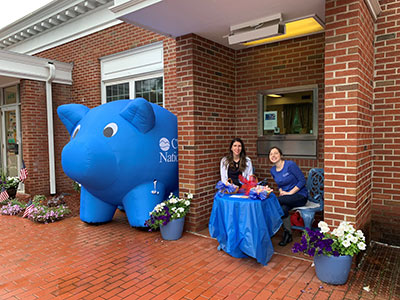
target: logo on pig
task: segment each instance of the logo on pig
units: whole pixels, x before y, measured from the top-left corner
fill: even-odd
[[[159,163],[166,163],[177,162],[178,160],[177,150],[178,146],[178,142],[176,138],[172,138],[170,142],[167,138],[163,137],[159,140],[160,152],[160,159]]]

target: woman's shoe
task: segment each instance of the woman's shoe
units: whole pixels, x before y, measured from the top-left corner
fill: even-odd
[[[292,242],[293,238],[292,240],[292,234],[285,230],[284,233],[282,240],[279,242],[279,246],[285,246],[289,243]]]

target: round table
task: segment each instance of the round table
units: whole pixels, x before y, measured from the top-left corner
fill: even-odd
[[[241,258],[249,256],[254,258],[261,264],[266,265],[271,258],[274,251],[271,238],[279,229],[282,224],[281,216],[283,216],[283,212],[275,195],[272,192],[266,200],[253,200],[242,194],[235,194],[231,195],[218,193],[214,196],[214,201],[209,223],[209,229],[210,235],[218,240],[219,244],[219,248],[234,257]]]

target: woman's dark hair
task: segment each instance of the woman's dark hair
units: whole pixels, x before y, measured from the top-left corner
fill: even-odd
[[[283,155],[283,153],[281,149],[275,146],[274,146],[270,148],[268,152],[268,156],[272,150],[275,149],[279,152],[282,157]]]
[[[241,145],[242,149],[240,154],[239,169],[243,173],[247,166],[246,156],[246,152],[245,147],[243,141],[239,138],[233,138],[230,144],[229,148],[229,152],[227,156],[226,157],[226,165],[232,168],[235,168],[233,157],[233,153],[231,149],[233,145],[235,142],[239,142]]]

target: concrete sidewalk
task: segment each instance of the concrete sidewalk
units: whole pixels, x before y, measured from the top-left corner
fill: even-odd
[[[352,273],[348,283],[342,286],[331,286],[320,282],[316,276],[310,261],[286,254],[275,254],[267,266],[262,266],[253,259],[237,259],[217,250],[217,240],[186,232],[179,241],[162,241],[159,232],[149,233],[130,228],[123,213],[118,212],[111,223],[98,226],[90,226],[80,221],[78,217],[69,218],[52,224],[37,224],[19,217],[9,216],[0,216],[0,299],[41,299],[188,299],[399,299],[398,288],[391,294],[384,291],[375,293],[363,291],[364,284],[369,282],[359,280],[368,269]],[[399,275],[395,282],[399,283]]]

